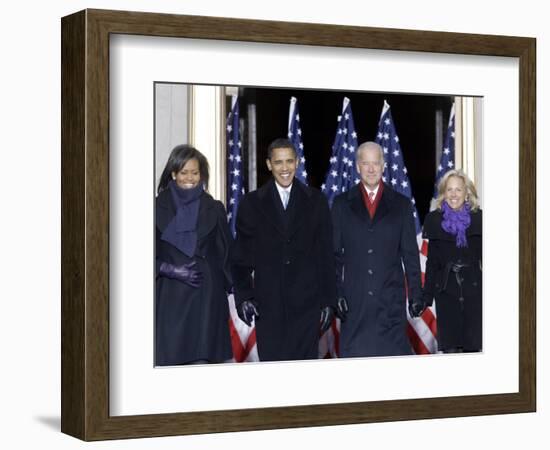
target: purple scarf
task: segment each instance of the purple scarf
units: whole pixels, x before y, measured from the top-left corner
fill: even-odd
[[[448,233],[456,236],[456,247],[467,247],[466,230],[470,225],[471,221],[470,211],[472,206],[467,202],[458,210],[453,210],[446,201],[443,201],[442,206],[443,217],[442,224],[442,229]]]
[[[181,189],[172,179],[168,185],[176,209],[176,213],[162,234],[161,239],[171,244],[190,257],[194,256],[197,243],[197,226],[200,198],[203,191],[203,187],[202,183],[191,189]]]

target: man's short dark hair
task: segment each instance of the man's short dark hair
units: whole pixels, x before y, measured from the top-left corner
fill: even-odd
[[[286,138],[278,138],[273,141],[272,141],[268,147],[267,155],[269,160],[271,160],[273,154],[273,150],[277,148],[288,148],[293,150],[295,156],[297,156],[296,148],[295,150],[294,146],[290,140]]]

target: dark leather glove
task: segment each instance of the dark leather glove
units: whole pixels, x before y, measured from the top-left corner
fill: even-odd
[[[410,316],[413,318],[419,317],[424,311],[426,309],[426,305],[424,301],[420,299],[412,299],[414,300],[409,300],[409,304],[408,307]]]
[[[321,309],[320,326],[320,332],[323,333],[327,331],[329,329],[333,319],[334,319],[335,313],[333,307],[329,306],[327,306]]]
[[[238,317],[250,327],[253,319],[259,317],[259,313],[257,305],[251,301],[246,300],[236,306]]]
[[[347,317],[347,313],[349,312],[349,308],[346,300],[345,297],[339,297],[337,301],[336,312],[336,316],[342,321],[340,322],[345,322]]]
[[[159,270],[160,275],[168,278],[175,279],[187,284],[192,287],[197,288],[199,287],[202,281],[202,273],[196,268],[197,262],[192,260],[192,262],[178,266],[164,262],[161,263]]]

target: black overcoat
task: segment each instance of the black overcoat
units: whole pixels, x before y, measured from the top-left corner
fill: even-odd
[[[256,323],[256,334],[259,360],[282,360],[313,359],[318,357],[319,325],[321,307],[335,304],[336,292],[334,273],[334,258],[332,252],[332,231],[330,214],[326,198],[316,189],[309,187],[294,179],[287,210],[283,209],[279,195],[273,179],[257,190],[246,194],[240,203],[237,218],[233,273],[236,303],[251,299],[258,304],[260,316]]]
[[[420,263],[411,201],[385,184],[375,215],[372,221],[364,203],[359,184],[335,198],[332,208],[334,235],[334,247],[337,264],[338,293],[347,299],[349,310],[347,320],[341,325],[340,346],[340,356],[346,357],[383,356],[411,354],[412,350],[407,336],[406,295],[404,267],[411,298],[421,298]]]
[[[425,283],[424,288],[426,301],[430,303],[434,297],[436,302],[438,349],[444,351],[462,346],[466,351],[478,351],[482,349],[482,211],[478,210],[471,213],[471,223],[466,231],[467,247],[463,248],[456,248],[456,237],[443,230],[441,226],[442,218],[442,210],[434,210],[427,215],[424,222],[423,237],[429,239]],[[467,265],[459,274],[462,280],[462,293],[457,282],[455,273],[450,271],[449,262],[454,262]],[[460,301],[461,296],[464,300]]]
[[[156,200],[156,260],[157,268],[156,291],[155,354],[156,365],[177,365],[196,361],[221,362],[232,358],[232,352],[228,322],[229,313],[226,291],[230,286],[229,253],[232,238],[227,224],[225,210],[222,203],[215,200],[206,192],[201,193],[197,224],[197,246],[194,257],[189,257],[171,244],[161,239],[161,235],[176,213],[170,190],[166,189],[159,194]],[[188,263],[194,260],[204,277],[199,288],[193,288],[180,281],[157,275],[161,261],[177,265]]]

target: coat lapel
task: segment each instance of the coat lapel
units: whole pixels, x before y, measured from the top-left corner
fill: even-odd
[[[348,193],[348,202],[349,200],[351,210],[363,221],[370,224],[371,222],[370,216],[368,210],[364,204],[361,192],[359,185],[355,185]]]
[[[307,187],[303,185],[298,179],[294,179],[289,202],[287,207],[288,221],[288,235],[289,237],[293,236],[304,223],[309,210],[307,204],[309,200],[309,191],[307,191]]]
[[[374,216],[373,219],[373,224],[377,223],[381,220],[387,215],[391,208],[391,204],[393,200],[393,193],[386,184],[384,185],[384,189]]]
[[[263,215],[273,224],[276,229],[282,236],[286,236],[283,218],[283,212],[284,212],[273,178],[271,181],[262,186],[258,191],[258,206]]]

